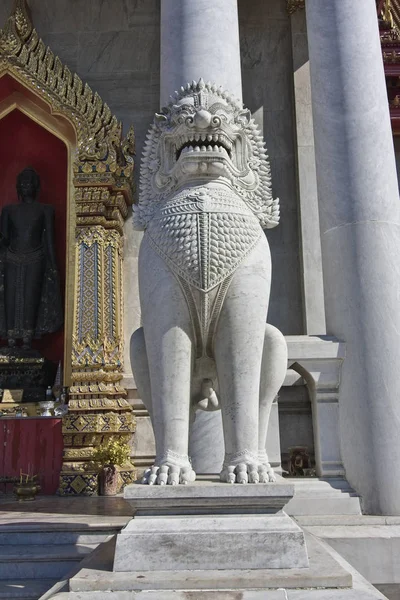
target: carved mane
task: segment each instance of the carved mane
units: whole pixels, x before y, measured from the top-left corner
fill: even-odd
[[[247,190],[237,181],[231,181],[231,186],[257,217],[263,228],[272,228],[279,224],[279,199],[273,199],[269,161],[261,132],[253,118],[247,120],[242,117],[245,112],[242,104],[228,93],[213,84],[205,84],[201,78],[198,82],[189,83],[176,92],[168,106],[162,109],[162,115],[156,115],[147,135],[142,157],[141,168],[139,203],[133,207],[134,211],[134,222],[137,229],[145,229],[158,207],[174,190],[174,182],[165,190],[159,190],[154,180],[160,165],[160,142],[165,122],[173,130],[172,118],[176,112],[178,102],[186,98],[194,98],[194,106],[200,106],[199,95],[208,95],[219,98],[224,101],[232,113],[235,124],[240,126],[244,134],[250,151],[248,157],[247,166],[256,176],[257,185],[251,191]]]

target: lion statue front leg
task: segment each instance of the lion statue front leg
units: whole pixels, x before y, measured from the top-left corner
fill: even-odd
[[[264,483],[275,481],[273,471],[269,464],[266,452],[266,440],[270,410],[274,399],[280,388],[286,375],[287,361],[287,349],[284,337],[276,328],[265,324],[269,299],[270,266],[268,245],[264,236],[246,261],[240,266],[231,283],[222,308],[215,337],[215,358],[217,367],[219,390],[219,398],[222,414],[225,448],[225,458],[221,474],[221,481],[232,483]]]
[[[190,407],[190,388],[193,359],[193,344],[191,320],[186,302],[178,283],[163,261],[151,248],[145,238],[142,243],[139,258],[139,280],[143,327],[134,333],[131,340],[131,360],[136,381],[142,399],[150,414],[156,441],[156,459],[154,465],[144,473],[143,483],[165,485],[185,484],[195,481],[195,474],[191,466],[188,454]]]

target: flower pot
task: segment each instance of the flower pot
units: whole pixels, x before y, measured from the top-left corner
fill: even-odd
[[[35,500],[37,492],[42,488],[35,482],[24,482],[22,483],[17,483],[14,488],[14,491],[20,502],[25,501],[30,501]]]
[[[99,489],[100,495],[107,496],[112,496],[116,495],[118,487],[118,472],[115,466],[110,465],[102,468],[99,474]]]

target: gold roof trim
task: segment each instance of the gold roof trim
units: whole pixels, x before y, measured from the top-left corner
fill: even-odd
[[[77,138],[77,156],[74,167],[75,172],[110,173],[131,182],[134,163],[134,135],[132,127],[124,140],[122,137],[122,125],[112,113],[107,104],[103,102],[97,92],[93,93],[88,84],[84,84],[77,74],[72,73],[40,38],[33,25],[27,0],[15,0],[11,14],[4,28],[0,30],[0,77],[8,73],[47,102],[50,106],[52,113],[64,115],[70,120],[76,132]]]

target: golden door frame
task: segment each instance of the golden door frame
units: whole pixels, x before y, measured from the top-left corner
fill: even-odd
[[[65,494],[97,493],[94,471],[89,466],[93,448],[111,435],[130,437],[135,425],[130,406],[125,398],[126,392],[121,385],[123,362],[123,226],[133,194],[134,144],[133,127],[122,139],[122,126],[106,104],[44,44],[34,28],[27,0],[16,0],[6,25],[0,32],[0,78],[9,75],[23,91],[15,91],[0,103],[0,120],[16,108],[64,142],[68,151],[67,226],[64,356],[64,384],[70,387],[69,414],[63,419],[64,461],[59,490]],[[133,479],[133,467],[128,464],[120,481],[126,483]]]

